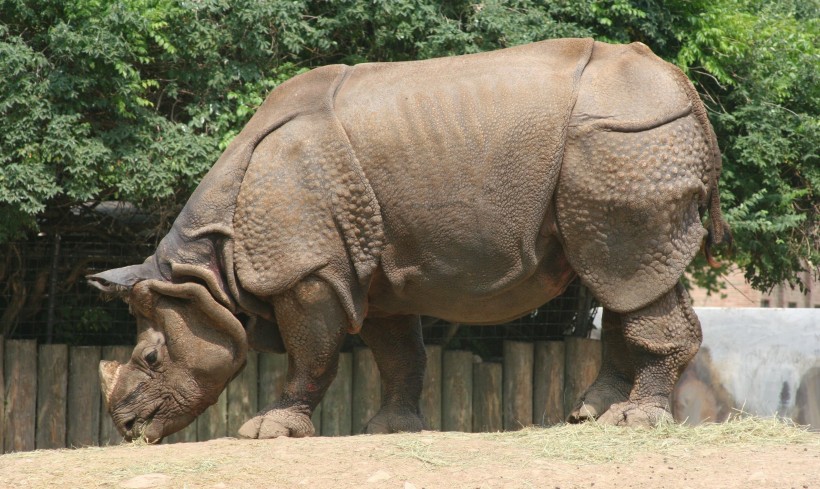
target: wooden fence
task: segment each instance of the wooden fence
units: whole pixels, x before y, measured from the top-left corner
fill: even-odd
[[[554,342],[505,342],[503,362],[483,362],[470,351],[442,351],[441,346],[427,345],[427,367],[421,408],[431,429],[469,432],[511,430],[534,424],[549,425],[563,420],[574,401],[594,379],[600,365],[601,354],[600,341],[576,338]],[[128,361],[132,346],[99,347],[95,346],[37,345],[34,340],[6,340],[0,338],[0,399],[5,399],[5,409],[0,409],[0,453],[27,450],[119,444],[122,440],[105,410],[101,397],[97,370],[100,359]],[[216,403],[187,428],[167,438],[166,443],[198,441],[234,435],[243,422],[276,399],[283,387],[287,365],[286,355],[250,352],[246,368],[228,387]],[[338,375],[312,418],[318,435],[331,436],[355,435],[378,409],[381,395],[379,374],[370,349],[360,348],[341,355]]]

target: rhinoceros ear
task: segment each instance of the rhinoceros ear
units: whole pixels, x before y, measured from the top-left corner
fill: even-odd
[[[106,293],[119,294],[129,291],[135,284],[143,280],[154,279],[161,279],[161,275],[153,264],[145,263],[109,270],[100,273],[86,276],[89,284]]]

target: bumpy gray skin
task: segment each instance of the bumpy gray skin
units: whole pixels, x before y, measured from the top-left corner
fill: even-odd
[[[336,374],[339,350],[346,333],[359,333],[373,352],[383,380],[383,405],[364,430],[371,433],[421,430],[419,404],[425,361],[419,314],[462,323],[498,323],[521,316],[560,294],[577,275],[604,305],[604,359],[601,374],[569,417],[572,422],[593,418],[611,424],[652,425],[669,416],[668,397],[682,370],[700,347],[701,330],[679,278],[708,235],[700,221],[708,209],[712,223],[707,245],[729,236],[718,204],[719,151],[700,100],[683,74],[639,44],[613,46],[582,38],[541,42],[495,52],[417,62],[324,67],[290,80],[272,93],[202,182],[155,253],[142,264],[92,275],[90,282],[131,302],[140,327],[139,345],[128,365],[105,363],[101,368],[107,403],[119,429],[130,438],[142,432],[151,442],[179,429],[203,411],[241,368],[248,347],[288,351],[289,369],[283,397],[244,424],[239,434],[252,438],[312,435],[311,414]],[[236,318],[248,319],[244,330]]]

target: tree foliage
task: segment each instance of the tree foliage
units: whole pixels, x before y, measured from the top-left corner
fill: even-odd
[[[126,200],[155,215],[172,217],[206,171],[272,88],[298,73],[323,64],[407,60],[483,51],[554,37],[590,36],[614,42],[641,41],[686,70],[706,100],[724,152],[723,202],[737,238],[735,259],[757,287],[765,288],[784,279],[793,281],[801,268],[818,264],[818,94],[818,0],[594,0],[570,1],[501,0],[436,2],[431,0],[256,0],[241,2],[215,0],[0,0],[0,213],[0,243],[37,229],[59,229],[70,216],[89,212],[99,201]],[[158,220],[156,232],[168,225],[168,218]]]
[[[820,118],[820,1],[810,0],[769,2],[760,0],[721,0],[709,3],[681,34],[682,45],[675,59],[696,82],[709,106],[724,156],[724,175],[722,181],[722,200],[738,243],[735,261],[745,269],[746,276],[756,288],[767,289],[782,281],[797,282],[796,274],[800,269],[820,266],[820,198]]]

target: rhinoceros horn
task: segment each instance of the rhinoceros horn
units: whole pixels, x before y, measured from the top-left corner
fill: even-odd
[[[102,392],[106,407],[110,404],[111,395],[117,382],[122,365],[113,361],[101,361],[99,367],[99,371],[102,387]]]

